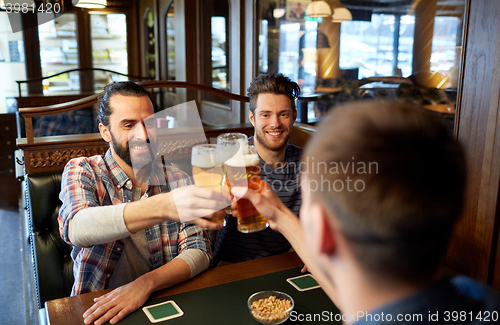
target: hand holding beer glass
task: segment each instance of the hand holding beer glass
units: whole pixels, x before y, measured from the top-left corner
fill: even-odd
[[[241,146],[248,146],[248,138],[246,134],[240,133],[226,133],[220,134],[217,138],[217,144],[226,147],[234,154],[238,151]],[[232,201],[233,197],[230,191],[231,187],[225,171],[225,165],[224,167],[224,181],[227,185],[231,199]],[[224,209],[227,214],[232,214],[232,210],[230,205]]]
[[[221,193],[224,187],[227,187],[224,178],[223,163],[230,157],[230,153],[221,146],[210,144],[201,144],[193,147],[191,160],[194,182],[197,187],[206,188]],[[207,218],[207,220],[216,223],[221,223],[225,221],[225,217],[221,217],[219,218]],[[230,191],[226,189],[225,191]]]
[[[260,190],[260,160],[255,146],[245,146],[241,146],[241,150],[235,155],[225,162],[226,174],[231,187],[246,187],[251,190]],[[250,201],[246,199],[240,198],[237,202],[238,211],[237,224],[237,228],[240,232],[247,233],[251,233],[263,230],[269,226],[268,220],[258,212]]]

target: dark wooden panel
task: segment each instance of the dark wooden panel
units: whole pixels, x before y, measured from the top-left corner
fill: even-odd
[[[48,96],[36,96],[20,97],[16,97],[18,108],[46,106],[63,103],[83,98],[94,94],[92,93],[84,93],[76,95],[70,95]]]
[[[15,161],[14,152],[17,148],[15,144],[16,140],[16,119],[15,114],[0,114],[0,133],[2,136],[0,142],[0,207],[5,208],[17,208],[21,192],[21,183],[15,178]]]
[[[38,30],[33,23],[37,21],[37,13],[29,12],[21,15],[23,30],[23,37],[25,48],[26,57],[29,58],[26,62],[26,75],[27,79],[41,77],[42,75],[39,45]],[[42,94],[43,90],[42,83],[40,82],[28,84],[28,94]]]
[[[497,144],[500,140],[499,98],[500,84],[500,39],[500,1],[494,0],[469,1],[468,27],[465,32],[466,40],[464,44],[465,57],[462,73],[463,88],[457,105],[458,113],[457,136],[465,148],[468,161],[468,183],[463,216],[455,229],[446,257],[446,264],[453,269],[484,281],[492,279],[495,249],[498,239],[496,218],[498,203],[498,192],[500,181],[500,149]]]

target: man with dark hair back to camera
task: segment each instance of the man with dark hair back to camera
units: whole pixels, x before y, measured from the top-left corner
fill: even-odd
[[[254,144],[260,157],[261,178],[269,183],[282,201],[292,212],[298,215],[301,201],[298,179],[302,149],[288,143],[297,114],[295,103],[300,91],[299,85],[280,73],[269,73],[260,75],[253,80],[247,91],[250,101],[249,118],[255,129],[253,137],[249,139],[249,144]],[[237,229],[237,220],[229,215],[226,218],[226,226],[218,231],[215,243],[212,265],[216,265],[221,261],[234,263],[272,255],[287,252],[291,247],[288,241],[278,232],[268,228],[259,232],[247,234],[240,233]]]
[[[236,199],[242,196],[252,201],[257,210],[270,220],[271,227],[285,235],[325,291],[341,311],[344,323],[369,324],[448,324],[452,323],[471,324],[483,323],[485,319],[496,322],[500,308],[500,295],[489,287],[464,276],[448,277],[442,270],[443,257],[455,222],[461,214],[465,188],[465,160],[463,150],[443,124],[422,108],[400,103],[378,103],[362,102],[337,108],[321,122],[317,132],[307,146],[303,158],[305,172],[301,173],[302,203],[300,220],[284,206],[266,183],[262,182],[263,190],[259,193],[241,188],[232,189]],[[291,320],[300,320],[302,316],[292,312]]]
[[[208,199],[222,200],[216,192],[190,185],[190,179],[185,173],[172,167],[160,166],[154,160],[156,138],[153,106],[148,91],[131,81],[114,83],[105,87],[98,100],[99,110],[99,128],[101,135],[111,146],[104,156],[83,157],[70,160],[64,169],[60,197],[62,204],[58,221],[62,238],[73,247],[74,272],[75,280],[72,291],[72,295],[112,288],[116,289],[96,299],[94,305],[83,314],[85,323],[103,324],[108,321],[113,325],[144,304],[152,292],[184,281],[208,268],[211,253],[206,232],[194,224],[179,221],[190,220],[195,216],[208,215],[216,209],[210,210],[212,202]],[[204,227],[218,230],[221,226],[200,218],[193,221]],[[212,217],[225,212],[219,210]]]

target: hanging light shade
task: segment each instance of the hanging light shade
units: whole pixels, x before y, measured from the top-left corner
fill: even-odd
[[[73,6],[77,7],[86,8],[90,8],[94,9],[101,8],[101,9],[106,7],[107,4],[107,0],[72,0],[72,2]]]
[[[306,15],[310,17],[327,17],[332,15],[332,11],[330,6],[324,1],[313,1],[307,6],[306,11]]]
[[[340,8],[335,8],[332,17],[333,18],[332,22],[336,22],[338,23],[344,21],[352,20],[352,16],[351,12],[347,9],[343,7],[338,7]]]
[[[280,18],[284,16],[286,12],[286,9],[284,8],[277,8],[273,10],[273,17],[276,18]]]

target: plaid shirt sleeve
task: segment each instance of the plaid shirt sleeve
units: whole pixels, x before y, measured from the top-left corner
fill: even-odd
[[[71,245],[68,235],[68,225],[71,218],[81,209],[93,206],[99,206],[97,195],[97,190],[96,185],[98,181],[95,173],[89,161],[84,157],[70,160],[63,171],[61,185],[61,191],[59,195],[62,205],[59,211],[58,221],[60,234],[64,241]]]

